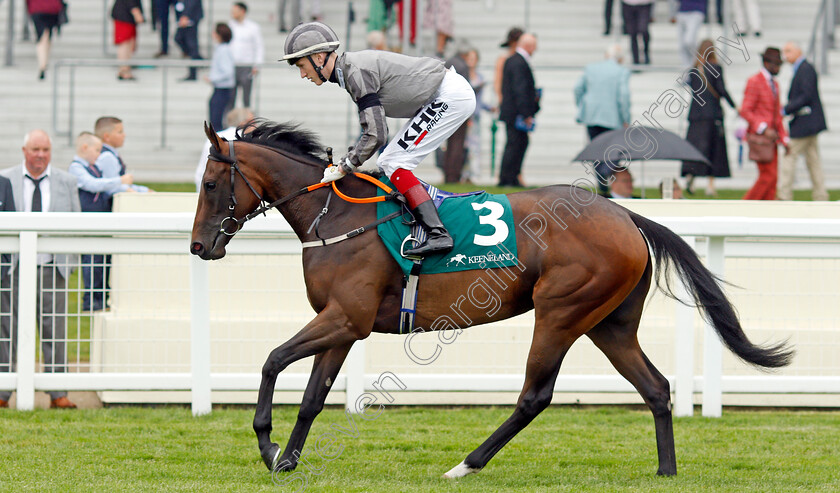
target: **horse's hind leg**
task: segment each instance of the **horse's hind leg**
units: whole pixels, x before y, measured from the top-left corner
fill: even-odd
[[[550,404],[557,375],[563,358],[577,336],[551,330],[539,330],[540,324],[538,313],[537,325],[529,354],[526,370],[525,384],[521,392],[514,412],[488,439],[466,457],[464,461],[443,476],[447,478],[456,478],[477,472],[485,466],[517,433],[523,429],[541,412]]]
[[[645,298],[650,286],[651,267],[649,262],[645,274],[629,296],[611,313],[587,334],[594,343],[609,359],[613,365],[638,391],[652,412],[655,424],[659,467],[657,475],[676,475],[676,464],[669,384],[666,378],[656,369],[643,352],[638,343],[637,334]]]
[[[325,400],[352,345],[352,344],[330,349],[323,353],[316,355],[309,381],[305,390],[295,425],[283,454],[275,461],[274,470],[279,471],[289,471],[294,469],[303,452],[303,447],[312,424],[323,408]],[[277,455],[278,449],[271,455]]]

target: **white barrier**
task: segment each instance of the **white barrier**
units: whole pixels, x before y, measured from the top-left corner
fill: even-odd
[[[0,252],[19,252],[20,286],[19,305],[20,313],[16,373],[0,373],[0,389],[16,390],[18,409],[33,409],[35,390],[191,390],[194,415],[210,412],[210,391],[259,389],[259,373],[211,373],[210,288],[208,263],[191,256],[190,360],[188,372],[109,372],[53,374],[36,372],[35,274],[37,253],[75,253],[148,254],[187,257],[193,213],[115,213],[109,214],[13,213],[3,214],[0,223]],[[840,218],[653,217],[698,246],[705,245],[705,255],[710,269],[721,277],[726,256],[750,257],[840,258]],[[722,393],[840,393],[840,376],[723,375],[720,342],[711,327],[706,330],[703,345],[703,376],[695,376],[693,309],[677,304],[675,362],[675,374],[668,377],[675,392],[675,415],[692,415],[694,393],[702,392],[703,416],[721,416]],[[300,244],[283,218],[278,215],[257,218],[228,246],[228,255],[300,255]],[[517,391],[525,376],[514,374],[449,374],[400,374],[400,380],[412,391]],[[366,353],[363,340],[345,364],[344,372],[333,385],[334,390],[345,391],[348,410],[363,392],[377,390],[374,384],[381,374],[366,372]],[[560,375],[555,388],[557,392],[625,392],[633,390],[622,377],[608,375]],[[308,376],[303,373],[283,373],[276,390],[304,390]],[[741,239],[730,247],[724,240]]]

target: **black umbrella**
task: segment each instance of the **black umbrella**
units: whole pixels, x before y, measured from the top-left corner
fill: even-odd
[[[702,162],[708,165],[709,161],[689,142],[670,131],[636,125],[632,126],[603,133],[590,142],[574,159],[574,161],[589,161],[597,163],[595,167],[598,172],[606,176],[613,170],[619,167],[622,161],[643,160],[641,182],[644,183],[644,160],[673,160]],[[644,195],[644,186],[641,191]]]

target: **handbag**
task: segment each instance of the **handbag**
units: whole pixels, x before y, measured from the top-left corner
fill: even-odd
[[[776,140],[764,134],[748,133],[746,139],[749,149],[748,158],[758,163],[766,163],[774,160],[777,145]]]
[[[758,163],[771,163],[776,156],[778,134],[773,130],[774,138],[767,135],[772,130],[768,128],[763,134],[749,133],[745,136],[749,149],[748,158]],[[778,98],[774,90],[774,107],[773,114],[778,116],[779,110]]]

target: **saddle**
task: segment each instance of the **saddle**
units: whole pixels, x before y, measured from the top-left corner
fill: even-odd
[[[403,252],[415,242],[422,243],[425,239],[425,233],[420,225],[411,220],[410,214],[404,206],[393,201],[377,202],[377,218],[384,218],[402,209],[400,217],[378,224],[377,232],[388,250],[400,266],[404,275],[400,322],[400,334],[414,331],[414,318],[416,314],[417,291],[420,274],[450,273],[467,270],[515,266],[518,262],[512,210],[508,198],[504,195],[489,194],[484,191],[461,193],[448,192],[421,181],[438,209],[441,219],[453,238],[455,244],[451,252],[431,255],[424,258],[407,257]],[[387,179],[382,179],[384,184],[391,186]]]

